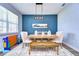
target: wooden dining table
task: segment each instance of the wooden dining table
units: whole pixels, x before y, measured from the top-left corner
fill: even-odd
[[[53,40],[57,38],[58,38],[58,36],[54,34],[50,35],[43,35],[39,34],[39,35],[30,34],[28,37],[31,39],[35,39],[30,43],[29,50],[29,54],[30,56],[30,52],[32,49],[33,48],[37,47],[42,48],[40,47],[45,48],[46,48],[46,49],[51,47],[52,48],[57,48],[57,54],[59,54],[58,51],[59,51],[58,46],[59,48],[59,44],[54,42],[51,42],[51,38]],[[45,42],[41,41],[44,39],[49,39]],[[37,39],[40,39],[40,42],[37,42]]]
[[[46,39],[51,40],[49,39],[54,39],[58,38],[58,36],[54,34],[50,35],[43,35],[39,34],[39,35],[30,34],[28,37],[31,39],[35,39],[33,40],[40,39],[41,40]]]

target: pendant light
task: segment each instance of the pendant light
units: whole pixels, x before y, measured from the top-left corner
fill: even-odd
[[[42,16],[43,12],[43,3],[35,3],[35,19],[38,20],[43,20],[43,14]]]

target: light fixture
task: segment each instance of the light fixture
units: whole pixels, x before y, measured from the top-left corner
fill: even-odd
[[[43,3],[35,3],[35,19],[38,20],[43,20]]]

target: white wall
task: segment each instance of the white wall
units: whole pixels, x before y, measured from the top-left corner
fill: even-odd
[[[61,11],[58,15],[58,31],[63,31],[65,36],[64,41],[64,43],[76,50],[79,51],[79,4],[69,4],[69,6],[68,6]]]

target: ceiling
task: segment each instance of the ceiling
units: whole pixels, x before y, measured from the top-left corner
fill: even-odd
[[[42,14],[46,14],[44,15],[49,14],[57,14],[67,5],[66,3],[63,7],[62,4],[64,3],[43,3],[43,10]],[[34,3],[11,3],[12,7],[13,6],[19,11],[23,14],[36,14],[35,5]],[[39,9],[38,14],[41,14]]]

